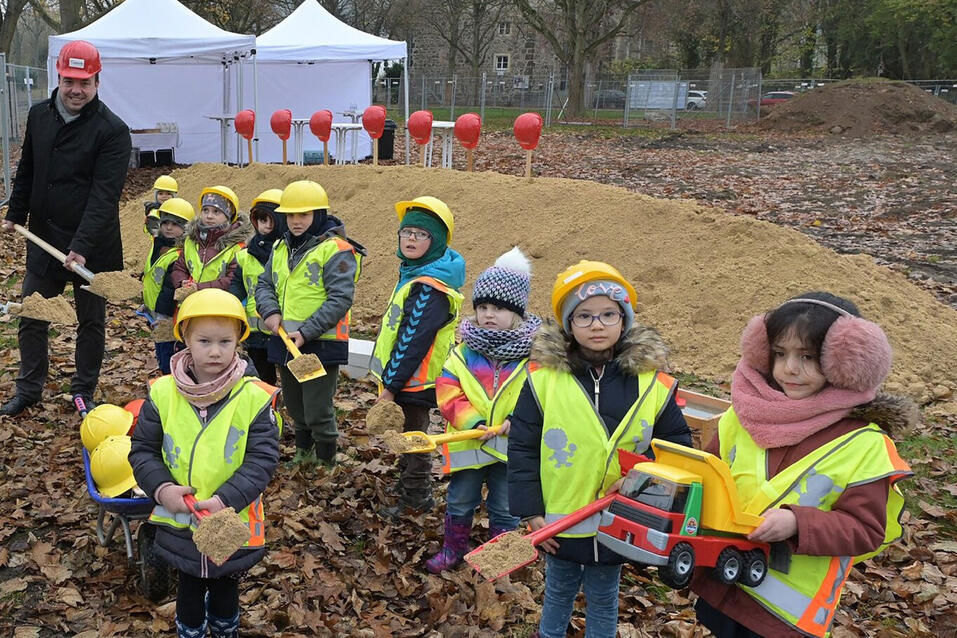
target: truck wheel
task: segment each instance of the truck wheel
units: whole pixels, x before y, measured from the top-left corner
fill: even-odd
[[[160,602],[170,595],[173,577],[171,568],[160,558],[156,554],[154,549],[155,527],[144,521],[137,530],[137,546],[141,589],[144,595],[153,602]]]
[[[745,558],[745,563],[740,578],[741,584],[750,587],[756,587],[762,583],[767,573],[768,569],[766,557],[762,551],[755,549],[746,553]]]
[[[736,582],[742,573],[744,558],[741,552],[733,547],[727,547],[720,553],[713,571],[713,577],[720,582],[724,584],[732,584]]]
[[[670,554],[667,565],[659,568],[659,579],[666,585],[674,589],[682,589],[687,586],[691,579],[695,564],[695,555],[692,546],[684,541],[675,545]]]

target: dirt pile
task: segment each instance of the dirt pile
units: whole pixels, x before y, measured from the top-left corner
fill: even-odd
[[[75,323],[75,315],[72,305],[62,296],[57,296],[50,298],[45,298],[39,293],[34,293],[23,299],[22,305],[16,310],[14,314],[42,321],[57,323]]]
[[[405,167],[340,166],[294,167],[255,165],[247,170],[203,163],[174,173],[182,195],[194,202],[203,186],[222,183],[235,188],[244,207],[260,192],[299,179],[315,179],[328,191],[333,213],[344,220],[349,234],[368,248],[357,287],[353,320],[377,324],[397,278],[396,238],[397,222],[393,202],[430,193],[449,203],[455,215],[454,248],[463,254],[469,267],[463,312],[472,312],[469,300],[475,276],[517,243],[533,261],[531,310],[548,317],[550,288],[558,272],[581,259],[600,259],[617,266],[638,288],[638,320],[656,327],[673,348],[671,360],[675,370],[727,381],[738,359],[740,333],[750,316],[774,307],[791,295],[822,288],[855,300],[865,314],[884,326],[896,351],[891,380],[918,399],[940,384],[957,392],[957,371],[949,364],[957,358],[957,315],[899,274],[875,265],[871,257],[839,255],[795,231],[684,201],[660,200],[588,181],[541,178],[529,183],[515,176]],[[142,230],[142,206],[133,201],[122,210],[125,249],[131,263],[141,263],[149,244]]]
[[[759,130],[788,133],[820,132],[858,137],[881,134],[945,133],[957,129],[957,106],[938,98],[907,82],[867,79],[845,81],[816,88],[789,101],[772,107],[769,113],[753,126]]]
[[[429,441],[424,434],[416,432],[409,436],[405,436],[401,433],[393,430],[387,430],[381,435],[382,445],[395,454],[402,454],[417,449],[429,446]]]
[[[375,434],[384,434],[389,431],[402,431],[404,424],[404,414],[400,406],[392,401],[381,401],[374,404],[368,411],[366,418],[366,427],[369,432]]]
[[[510,572],[536,559],[538,555],[537,551],[530,541],[518,530],[503,534],[490,543],[485,544],[481,548],[470,553],[467,557],[471,565],[485,578],[493,579]]]

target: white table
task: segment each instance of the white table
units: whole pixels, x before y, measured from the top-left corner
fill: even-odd
[[[292,126],[295,134],[293,151],[294,161],[296,165],[304,165],[304,130],[305,126],[310,120],[306,118],[294,118],[292,121]]]
[[[439,135],[442,139],[442,145],[441,166],[444,168],[452,168],[452,157],[454,133],[453,133],[455,121],[433,121],[432,126],[432,135],[426,148],[427,165],[432,166],[432,153],[435,137]]]
[[[355,123],[332,123],[332,132],[336,135],[335,146],[335,164],[358,163],[358,145],[359,131],[363,130],[363,125]],[[350,132],[352,141],[351,145],[352,157],[351,162],[347,161],[345,157],[346,142]]]
[[[220,122],[221,144],[221,163],[226,164],[227,142],[227,135],[230,128],[230,124],[235,118],[234,114],[228,115],[224,114],[222,115],[204,115],[205,118],[216,120]],[[241,146],[237,144],[237,165],[241,163],[239,155],[241,152]]]

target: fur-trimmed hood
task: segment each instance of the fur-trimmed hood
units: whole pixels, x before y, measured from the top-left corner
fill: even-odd
[[[851,411],[846,418],[876,423],[888,434],[910,430],[919,424],[921,419],[920,412],[916,404],[910,398],[879,392],[871,402],[858,406]]]
[[[215,239],[215,248],[218,253],[235,244],[246,241],[255,233],[248,215],[241,212],[237,215],[237,220],[223,231],[211,231]],[[205,246],[200,239],[198,216],[188,223],[184,233],[177,241],[177,246],[182,247],[187,236],[197,242],[201,246]]]
[[[625,374],[633,376],[655,369],[668,370],[667,358],[669,348],[654,328],[635,323],[616,345],[614,359]],[[566,334],[554,320],[546,320],[537,332],[531,348],[530,360],[549,368],[565,372],[572,371],[571,359],[576,356],[572,351],[573,341],[571,336]]]

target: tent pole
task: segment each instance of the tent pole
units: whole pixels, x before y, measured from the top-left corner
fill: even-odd
[[[243,87],[244,83],[243,72],[243,57],[240,53],[237,58],[237,68],[238,72],[237,89],[237,113],[243,110]],[[237,155],[237,167],[242,167],[242,146],[237,135],[236,139]],[[249,158],[250,163],[253,158]]]
[[[409,107],[409,85],[408,62],[408,52],[403,60],[404,94],[405,92],[404,101],[405,131],[405,162],[408,166],[410,162],[410,151],[409,147],[410,143],[410,134],[408,129]]]
[[[252,49],[253,65],[253,102],[254,112],[258,120],[259,116],[258,97],[258,60],[255,48]],[[254,126],[254,136],[256,161],[259,162],[259,139]]]

